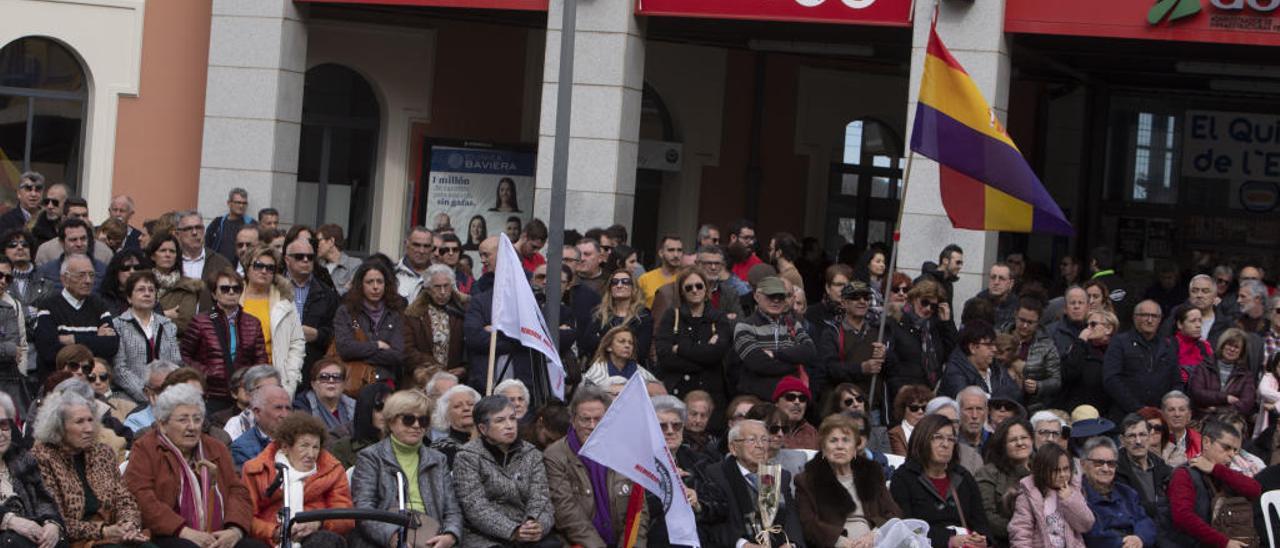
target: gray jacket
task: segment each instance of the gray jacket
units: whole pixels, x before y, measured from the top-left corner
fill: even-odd
[[[391,511],[398,511],[397,472],[401,472],[388,437],[374,445],[366,448],[358,454],[351,481],[353,507]],[[444,455],[424,445],[419,447],[419,469],[417,473],[420,491],[424,500],[426,514],[440,521],[440,534],[450,533],[462,541],[463,516],[456,499]],[[385,546],[388,538],[399,529],[395,525],[369,520],[359,520],[355,534],[350,536],[351,546],[355,548]]]
[[[26,315],[20,302],[6,293],[0,300],[0,375],[11,378],[15,378],[22,372],[23,366],[26,362],[27,344],[25,319]]]
[[[1024,378],[1037,381],[1037,392],[1032,395],[1027,395],[1026,403],[1029,410],[1034,411],[1051,407],[1062,385],[1061,359],[1053,339],[1043,327],[1037,329],[1025,359],[1026,365],[1023,371]]]
[[[458,494],[465,520],[465,536],[460,546],[482,548],[509,544],[513,534],[523,522],[530,518],[536,520],[545,532],[550,533],[554,524],[553,508],[550,500],[542,453],[530,444],[517,439],[515,448],[504,456],[504,463],[499,464],[494,450],[477,437],[462,446],[456,456],[453,469],[454,489]]]
[[[119,350],[114,357],[113,364],[115,383],[137,402],[144,403],[148,401],[143,389],[147,381],[147,364],[155,359],[162,359],[177,364],[183,363],[177,338],[177,325],[164,315],[158,308],[152,315],[152,320],[156,325],[156,347],[154,352],[149,352],[149,345],[143,329],[134,316],[132,309],[127,309],[118,316],[112,319],[112,325],[119,338]]]
[[[361,265],[361,260],[342,252],[337,261],[326,266],[329,270],[330,276],[339,295],[345,295],[349,289],[356,269]]]

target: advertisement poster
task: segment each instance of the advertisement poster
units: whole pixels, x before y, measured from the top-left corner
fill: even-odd
[[[507,150],[469,146],[435,145],[430,148],[424,223],[429,227],[437,227],[439,215],[444,214],[463,242],[464,250],[474,251],[485,238],[505,229],[513,241],[517,240],[524,223],[533,218],[536,154],[528,150]]]
[[[1280,116],[1234,112],[1192,110],[1186,113],[1182,158],[1182,176],[1221,181],[1228,192],[1227,205],[1231,208],[1257,213],[1270,213],[1280,204]]]

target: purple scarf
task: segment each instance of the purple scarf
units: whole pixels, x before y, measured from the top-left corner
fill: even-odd
[[[379,301],[375,306],[371,306],[366,300],[363,305],[364,310],[370,319],[370,331],[376,332],[379,324],[384,313],[385,309],[382,301]]]
[[[612,545],[617,541],[612,526],[610,506],[610,494],[608,480],[608,468],[586,457],[579,455],[582,444],[578,439],[575,431],[571,429],[565,438],[570,448],[578,457],[586,469],[592,487],[595,506],[595,510],[592,522],[597,532],[607,545]]]
[[[192,469],[191,465],[172,441],[161,432],[159,436],[162,449],[172,452],[183,467],[180,488],[178,509],[185,526],[204,532],[218,531],[223,529],[223,499],[219,488],[216,483],[216,475],[212,475],[207,467],[201,465],[198,472]],[[197,462],[206,460],[202,443],[197,445],[195,456]]]

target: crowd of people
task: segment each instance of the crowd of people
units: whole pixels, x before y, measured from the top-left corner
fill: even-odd
[[[248,191],[232,189],[225,213],[171,212],[133,227],[134,201],[116,196],[106,222],[92,226],[86,202],[28,172],[17,189],[18,204],[0,219],[0,537],[13,546],[135,546],[215,548],[277,546],[282,540],[280,511],[355,508],[413,512],[411,527],[346,518],[294,525],[288,538],[305,547],[370,546],[669,546],[663,500],[579,452],[630,377],[644,380],[704,546],[871,547],[890,519],[921,520],[936,547],[1031,546],[1255,546],[1268,541],[1258,500],[1262,491],[1280,487],[1280,444],[1276,417],[1280,388],[1280,301],[1256,265],[1204,265],[1205,272],[1161,268],[1145,293],[1117,274],[1114,254],[1100,247],[1086,260],[1064,257],[1055,276],[1016,253],[988,266],[986,289],[961,304],[953,297],[965,251],[947,244],[917,279],[892,270],[883,245],[829,260],[815,240],[779,232],[759,241],[750,221],[699,227],[696,242],[661,237],[655,267],[646,271],[623,226],[566,232],[561,272],[547,272],[548,226],[534,218],[512,233],[515,251],[538,300],[560,305],[559,354],[568,375],[564,401],[548,393],[544,356],[499,333],[490,374],[494,274],[500,241],[467,228],[466,245],[445,216],[406,233],[402,257],[348,255],[339,225],[281,227],[274,209],[248,216]],[[777,508],[760,507],[764,464],[781,466]],[[547,296],[547,275],[560,275],[561,295]]]

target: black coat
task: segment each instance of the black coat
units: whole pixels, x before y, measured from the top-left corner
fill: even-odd
[[[923,467],[914,460],[908,460],[894,472],[890,485],[890,492],[901,510],[904,519],[919,519],[930,523],[929,537],[933,546],[937,548],[946,548],[949,538],[953,536],[949,526],[966,526],[970,531],[986,535],[990,532],[980,492],[972,475],[958,464],[951,465],[947,471],[956,497],[937,493],[932,483],[925,475]],[[963,521],[959,514],[963,508]]]
[[[689,475],[682,478],[684,486],[696,492],[700,510],[694,513],[701,546],[715,546],[714,526],[725,520],[728,501],[725,494],[720,487],[709,480],[706,471],[708,467],[718,465],[718,461],[708,461],[703,454],[695,452],[686,445],[681,445],[673,455],[679,469]],[[665,515],[661,500],[651,492],[646,492],[646,503],[649,509],[650,522],[646,535],[648,546],[666,546],[670,544]]]
[[[592,359],[604,335],[611,329],[623,325],[622,318],[611,314],[608,323],[601,323],[599,316],[593,313],[591,319],[578,339],[578,352],[584,364]],[[635,344],[636,361],[642,366],[649,368],[649,359],[653,341],[654,327],[654,320],[647,308],[642,310],[626,324],[634,336]],[[585,364],[584,369],[590,366]]]
[[[941,321],[936,318],[929,321],[929,327],[932,332],[938,370],[926,370],[923,353],[922,331],[905,312],[899,319],[893,320],[886,326],[886,338],[889,348],[886,356],[885,373],[890,395],[896,395],[901,387],[912,384],[923,384],[932,389],[941,376],[941,366],[945,364],[956,343],[956,331],[954,323],[949,321]]]
[[[725,401],[723,362],[732,342],[733,327],[721,312],[707,305],[702,316],[693,317],[684,306],[679,311],[679,330],[675,327],[676,309],[669,309],[660,322],[655,336],[658,361],[657,374],[672,395],[682,398],[692,390],[705,390],[711,395],[719,408]],[[712,337],[716,339],[714,343],[710,342]]]
[[[10,513],[39,523],[54,522],[61,527],[63,523],[59,509],[43,482],[36,460],[24,449],[17,447],[22,441],[19,436],[15,436],[12,442],[14,446],[5,454],[4,458],[15,495],[8,504],[0,505],[0,520]]]
[[[1161,397],[1180,383],[1177,352],[1164,339],[1157,336],[1148,340],[1135,331],[1131,330],[1115,336],[1109,345],[1103,359],[1103,380],[1105,389],[1112,401],[1112,417],[1121,417],[1146,406],[1160,407]]]
[[[813,329],[818,332],[813,334],[821,366],[811,377],[810,381],[815,397],[819,394],[827,394],[841,383],[852,383],[858,385],[865,394],[870,394],[872,375],[865,373],[861,365],[872,357],[873,345],[879,333],[878,322],[866,321],[862,333],[851,330],[842,318],[837,318],[838,324],[813,324]],[[879,375],[876,382],[875,404],[882,417],[890,416],[891,395],[886,388],[885,375]]]
[[[309,383],[311,378],[310,369],[313,364],[325,355],[334,335],[334,325],[333,320],[341,301],[335,289],[313,276],[301,318],[301,325],[317,329],[316,339],[306,343],[302,374],[303,383]]]
[[[1103,367],[1103,358],[1106,348],[1100,348],[1088,343],[1082,342],[1073,346],[1062,362],[1063,386],[1059,408],[1069,410],[1084,404],[1093,405],[1100,413],[1108,409],[1111,401],[1104,386]]]
[[[754,534],[749,534],[748,527],[749,519],[759,528],[754,492],[740,471],[736,458],[730,456],[719,462],[704,467],[708,480],[727,495],[726,519],[711,527],[711,534],[716,541],[714,545],[732,547],[740,538],[754,543]],[[780,525],[785,533],[785,538],[798,548],[804,548],[803,532],[791,490],[784,487],[792,484],[791,474],[783,469],[780,487],[783,498],[774,521],[774,525]],[[774,546],[779,546],[785,542],[783,535],[773,535],[772,542]]]

